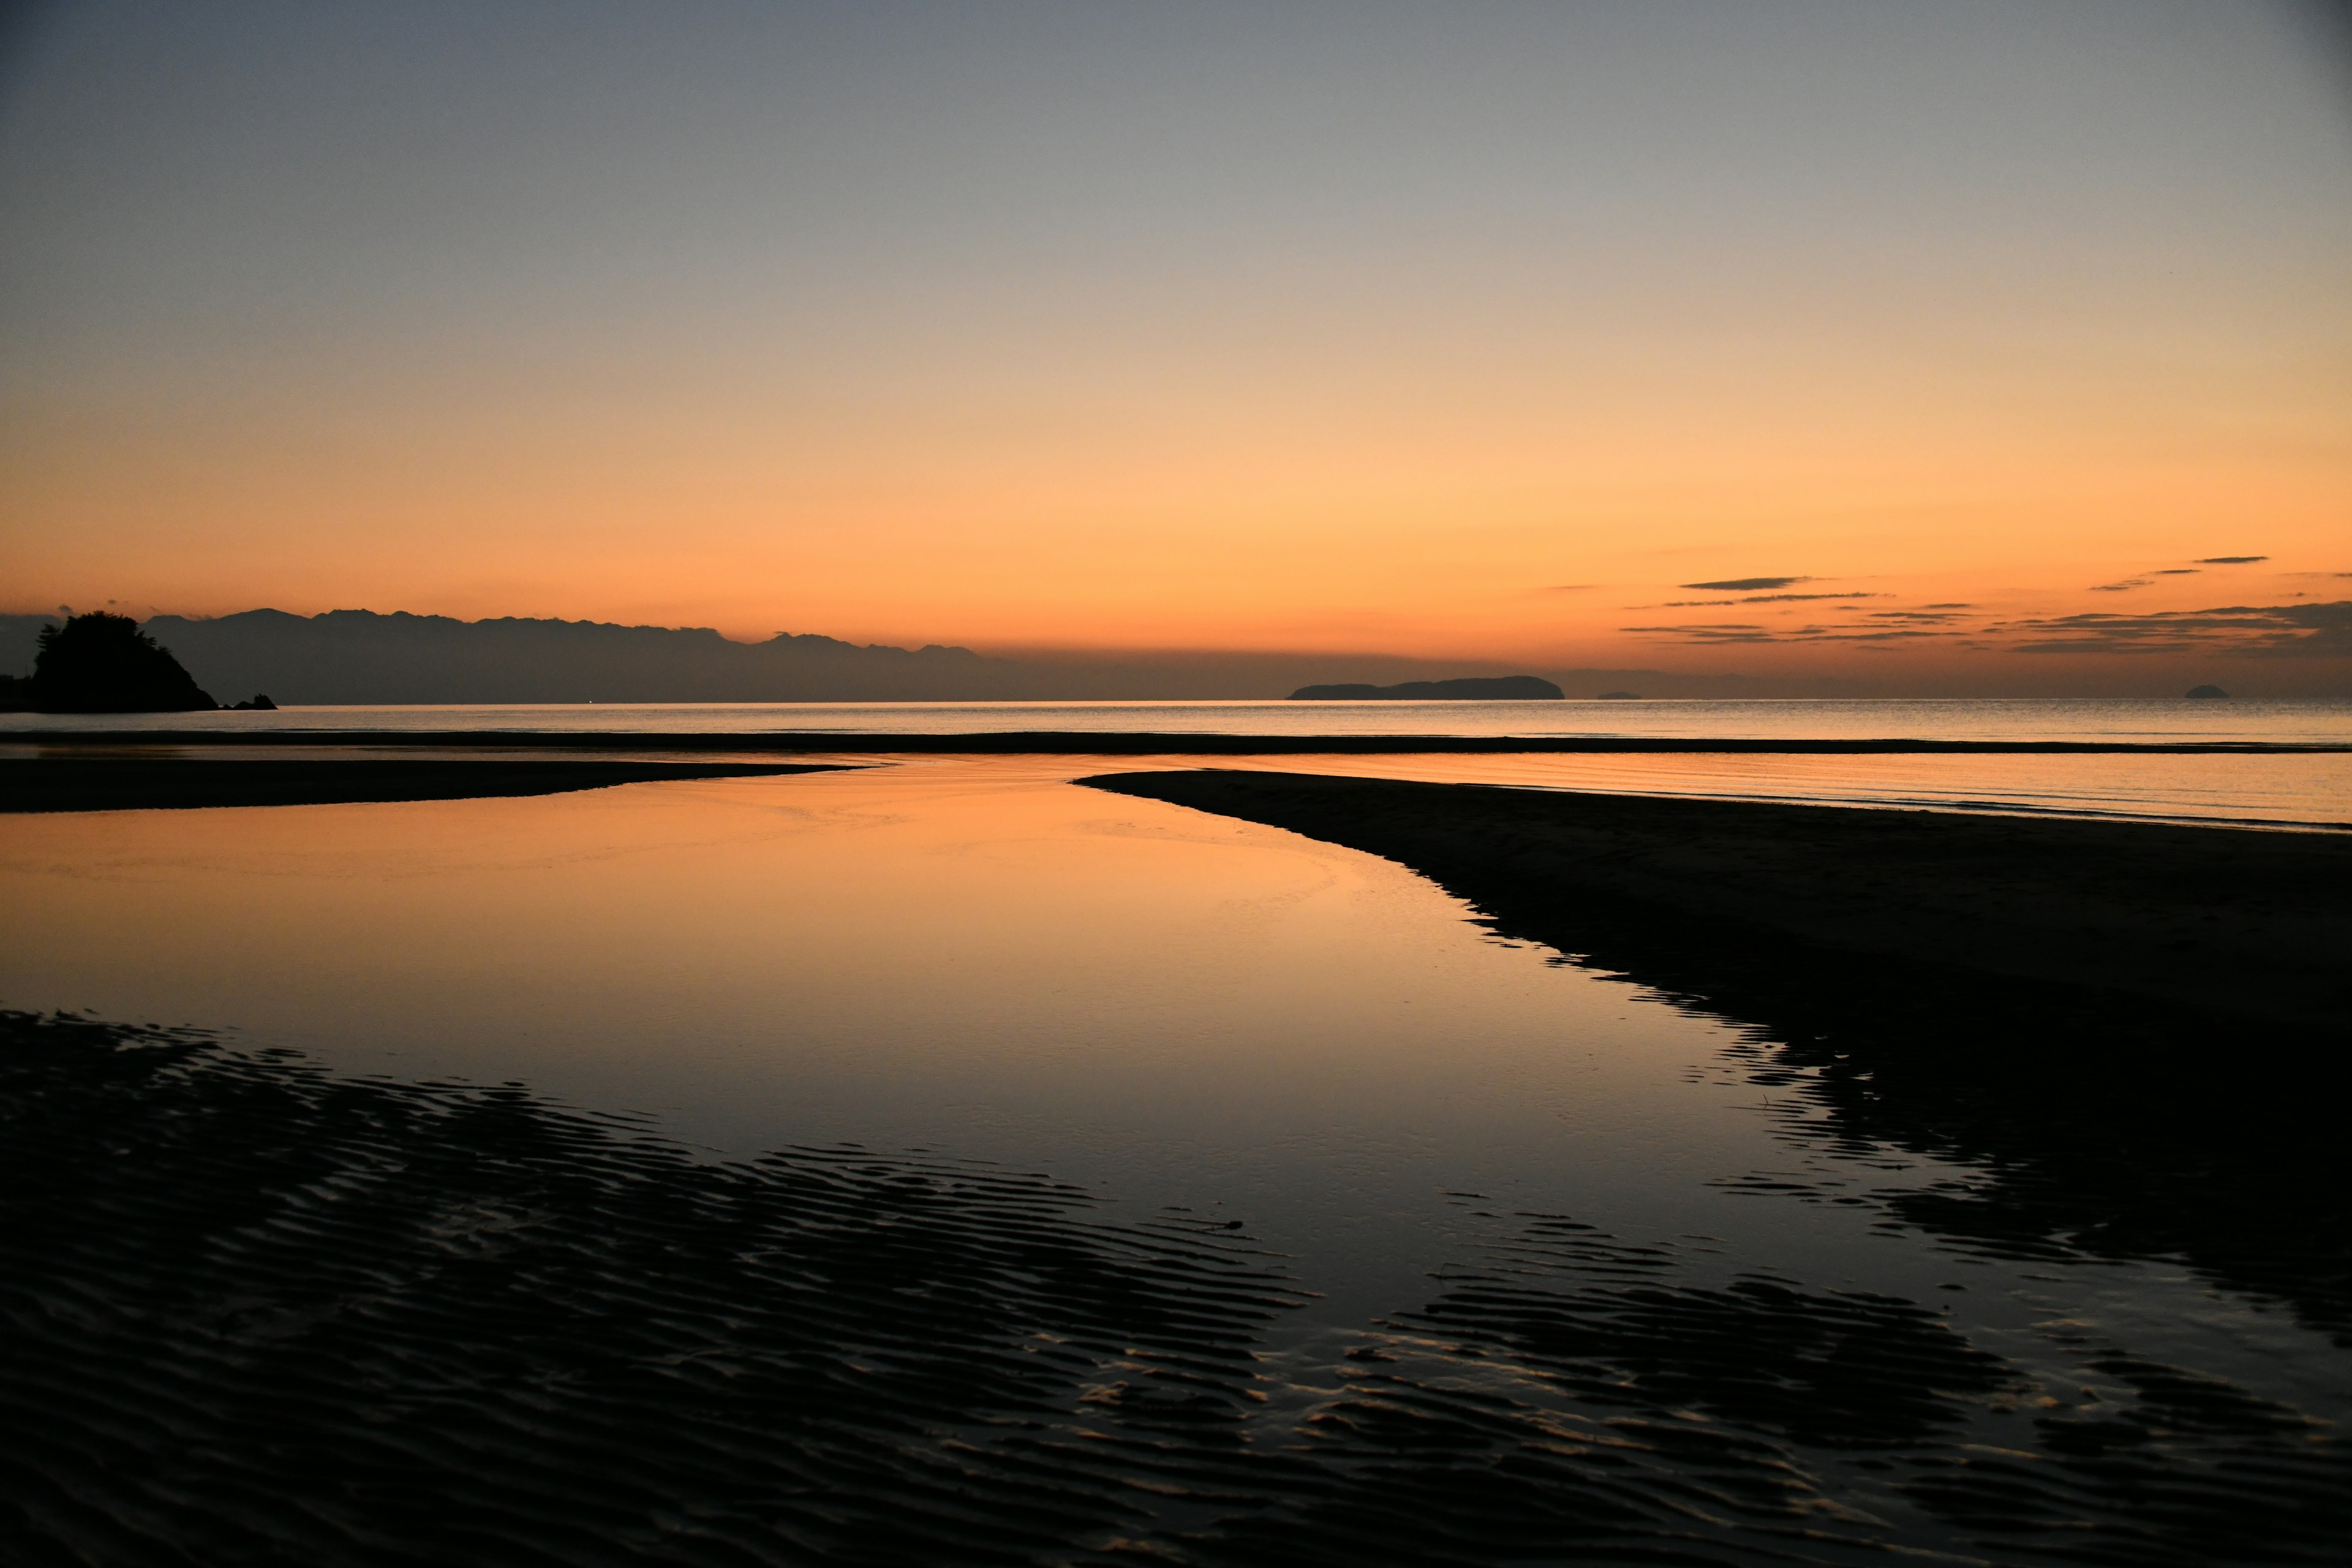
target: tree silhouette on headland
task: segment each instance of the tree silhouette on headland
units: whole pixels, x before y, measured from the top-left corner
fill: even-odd
[[[39,649],[30,683],[33,709],[47,712],[129,712],[214,710],[219,705],[199,687],[173,656],[130,617],[101,611],[71,616],[61,626],[44,627],[38,637]]]

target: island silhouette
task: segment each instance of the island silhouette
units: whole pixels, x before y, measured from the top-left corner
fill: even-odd
[[[1552,682],[1535,676],[1516,676],[1409,681],[1389,686],[1364,684],[1324,684],[1303,686],[1290,693],[1291,700],[1546,700],[1564,699],[1563,689]]]
[[[34,711],[63,713],[114,713],[210,710],[220,706],[188,673],[173,654],[130,617],[99,610],[76,616],[41,630],[33,674],[19,694]]]

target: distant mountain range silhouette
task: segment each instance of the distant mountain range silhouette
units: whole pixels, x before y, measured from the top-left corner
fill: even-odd
[[[862,701],[1268,700],[1317,682],[1378,689],[1373,684],[1506,677],[1509,667],[1478,661],[1353,654],[1052,650],[994,658],[960,647],[860,645],[820,635],[782,634],[761,642],[733,642],[714,630],[510,617],[469,622],[440,616],[340,609],[311,616],[262,608],[211,618],[155,615],[143,626],[208,692],[270,692],[279,703],[352,705]],[[1543,683],[1581,699],[1628,687],[1662,699],[1860,695],[1854,683],[1823,679],[1762,679],[1631,669],[1548,670]],[[38,634],[61,616],[0,615],[0,685],[32,665]]]
[[[825,637],[782,635],[762,643],[734,643],[712,629],[630,626],[604,623],[512,617],[467,622],[444,616],[339,609],[308,618],[267,608],[208,620],[159,616],[146,626],[213,684],[229,689],[269,689],[286,701],[378,704],[850,700],[992,697],[1006,682],[993,662],[963,648],[862,647]]]

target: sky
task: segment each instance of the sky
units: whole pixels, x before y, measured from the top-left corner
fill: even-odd
[[[36,4],[0,32],[0,610],[373,610],[570,617],[981,647],[1360,651],[1559,666],[1861,675],[1930,689],[2110,689],[2219,670],[2266,689],[2352,692],[2352,32],[2343,7],[2237,0],[1549,0],[1541,4]]]

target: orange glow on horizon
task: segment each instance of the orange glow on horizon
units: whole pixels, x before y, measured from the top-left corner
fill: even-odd
[[[925,56],[847,20],[840,100],[808,121],[774,87],[815,57],[782,11],[692,39],[696,91],[645,86],[615,41],[598,90],[543,83],[521,103],[433,53],[378,67],[322,13],[281,41],[323,60],[316,81],[124,56],[112,96],[59,76],[0,128],[0,187],[37,215],[0,254],[16,304],[0,387],[0,609],[386,611],[577,618],[980,648],[1350,651],[1536,666],[1866,674],[2013,686],[2052,637],[2127,662],[2167,637],[2302,650],[2263,668],[2352,691],[2352,630],[2302,624],[2296,606],[2352,600],[2352,146],[2302,35],[2263,28],[2140,34],[2127,6],[2034,26],[1913,16],[1878,41],[1788,12],[1695,36],[1606,6],[1580,18],[1470,10],[1441,28],[1391,17],[1348,50],[1307,23],[1186,22],[1167,38],[1121,31]],[[362,64],[402,89],[442,90],[468,139],[365,118],[332,88]],[[314,163],[236,131],[257,101],[326,138]],[[1680,585],[1769,576],[1812,598],[1704,594]],[[2269,621],[2191,629],[2180,616],[2238,605]]]

